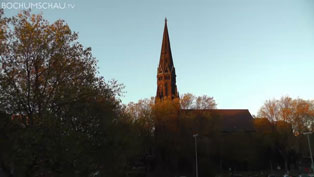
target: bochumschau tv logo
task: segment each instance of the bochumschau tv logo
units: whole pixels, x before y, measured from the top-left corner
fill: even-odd
[[[60,2],[42,1],[23,2],[21,1],[8,0],[4,2],[1,2],[0,7],[0,8],[10,10],[22,10],[33,9],[46,10],[50,9],[55,10],[74,9],[75,8],[75,4],[66,2]]]

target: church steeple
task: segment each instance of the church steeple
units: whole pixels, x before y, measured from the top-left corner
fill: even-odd
[[[172,54],[171,53],[170,43],[168,31],[167,24],[167,19],[165,19],[165,24],[164,28],[162,44],[161,51],[160,63],[159,64],[160,69],[166,69],[168,67],[172,68],[173,66]]]
[[[172,57],[170,43],[167,25],[167,19],[165,19],[165,23],[162,42],[160,59],[158,68],[157,73],[157,88],[156,101],[166,99],[172,99],[179,98],[177,90],[176,81],[176,77],[175,70]]]

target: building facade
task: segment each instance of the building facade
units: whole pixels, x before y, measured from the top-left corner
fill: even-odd
[[[162,42],[161,52],[160,59],[157,71],[157,91],[155,99],[155,102],[159,102],[168,99],[172,100],[175,99],[179,99],[179,94],[177,89],[176,80],[176,74],[173,60],[171,50],[168,30],[167,23],[167,19],[165,19],[165,23]],[[213,109],[191,110],[187,110],[181,109],[180,112],[182,114],[191,113],[196,115],[202,113],[206,113],[211,115],[215,117],[220,117],[222,124],[222,132],[230,132],[243,131],[250,132],[254,131],[253,118],[250,113],[248,109]]]

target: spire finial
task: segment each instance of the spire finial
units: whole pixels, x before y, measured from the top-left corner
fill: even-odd
[[[167,17],[165,17],[165,23],[167,23]]]

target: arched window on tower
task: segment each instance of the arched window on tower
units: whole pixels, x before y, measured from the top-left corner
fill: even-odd
[[[168,96],[168,83],[165,83],[165,96]]]
[[[159,97],[162,98],[163,96],[163,94],[162,87],[158,86]]]

